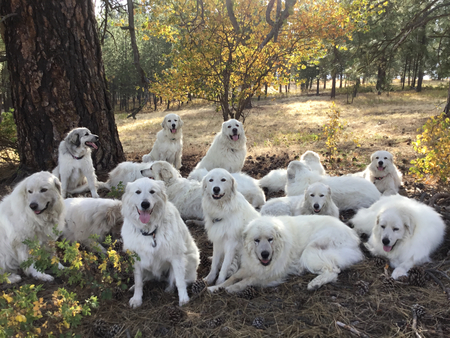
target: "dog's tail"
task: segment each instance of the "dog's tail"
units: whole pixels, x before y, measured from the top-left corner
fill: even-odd
[[[111,186],[109,178],[106,182],[103,182],[97,181],[96,184],[97,189],[106,189],[110,191],[111,190]]]
[[[236,254],[227,272],[227,278],[228,278],[238,271],[240,266],[240,255],[238,254]]]

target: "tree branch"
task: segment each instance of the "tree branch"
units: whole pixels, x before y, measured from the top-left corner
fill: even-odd
[[[233,7],[233,1],[231,0],[226,0],[226,4],[228,15],[229,17],[233,27],[237,34],[238,33],[240,32],[240,28],[236,18],[234,14]],[[274,0],[270,0],[272,1]]]
[[[12,13],[8,14],[4,16],[0,19],[0,23],[1,23],[7,19],[9,18],[17,15],[17,13]]]

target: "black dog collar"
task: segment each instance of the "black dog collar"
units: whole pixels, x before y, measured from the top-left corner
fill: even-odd
[[[156,229],[152,232],[146,232],[142,230],[140,230],[140,231],[143,236],[152,236],[153,240],[152,246],[155,247],[156,247],[157,243],[156,245],[156,238],[155,240],[157,228],[154,228]]]

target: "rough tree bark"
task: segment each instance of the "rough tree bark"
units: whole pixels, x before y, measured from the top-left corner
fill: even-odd
[[[8,65],[10,71],[15,120],[17,125],[19,153],[22,171],[28,172],[53,169],[57,162],[57,151],[59,143],[72,128],[83,126],[88,128],[100,137],[100,148],[93,155],[93,160],[97,170],[110,169],[125,158],[118,134],[107,88],[93,5],[91,0],[48,0],[44,1],[24,0],[1,0],[0,5],[0,15],[17,14],[4,21],[1,31],[6,46]]]
[[[444,109],[444,114],[445,112],[446,116],[450,118],[450,81],[449,83],[449,87],[448,92],[447,101],[446,105]]]

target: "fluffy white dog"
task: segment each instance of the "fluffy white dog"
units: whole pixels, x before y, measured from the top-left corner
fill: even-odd
[[[408,271],[414,266],[423,264],[430,261],[430,256],[438,247],[444,239],[445,231],[445,224],[438,213],[434,209],[415,200],[398,195],[394,195],[384,197],[377,202],[370,208],[369,212],[359,212],[352,220],[355,228],[364,227],[367,225],[372,225],[372,233],[366,245],[369,250],[375,255],[385,257],[390,261],[390,265],[395,268],[392,274],[393,279],[397,279],[401,276],[407,276]]]
[[[17,273],[21,263],[29,259],[29,248],[22,242],[27,239],[33,240],[36,238],[42,245],[50,240],[55,240],[57,236],[53,232],[54,226],[60,231],[64,225],[64,207],[60,182],[57,177],[48,172],[43,171],[34,174],[21,181],[14,189],[12,193],[4,198],[0,204],[0,273],[10,272],[9,280],[13,283],[20,281],[21,277]],[[38,271],[32,265],[24,270],[25,274],[43,281],[52,281],[54,277]]]
[[[165,116],[161,125],[163,129],[158,132],[156,136],[156,140],[150,153],[143,156],[142,160],[143,162],[166,161],[172,164],[175,168],[179,169],[181,166],[183,141],[182,140],[182,127],[184,123],[178,115],[172,113]]]
[[[122,212],[124,223],[121,232],[124,244],[123,248],[135,252],[141,259],[134,262],[134,296],[130,299],[129,303],[132,308],[138,307],[142,304],[143,288],[143,282],[150,279],[167,280],[168,284],[166,291],[173,291],[175,284],[178,292],[180,306],[186,304],[189,300],[187,292],[187,284],[191,283],[196,280],[196,272],[199,262],[199,251],[192,237],[174,205],[167,200],[164,183],[146,178],[142,178],[127,184],[122,200]]]
[[[359,238],[351,229],[334,217],[326,216],[298,216],[294,217],[284,216],[277,217],[263,216],[249,223],[244,232],[245,237],[240,269],[225,282],[208,288],[211,293],[223,287],[229,292],[240,292],[250,285],[267,287],[279,285],[290,275],[299,275],[307,271],[318,275],[307,286],[307,290],[315,290],[323,285],[337,280],[340,271],[362,260],[363,256],[359,248]]]
[[[211,268],[210,272],[206,278],[207,285],[212,285],[218,276],[216,284],[220,284],[224,282],[232,267],[232,263],[242,248],[244,227],[252,220],[259,217],[259,213],[249,204],[242,194],[237,191],[235,180],[230,173],[223,169],[218,168],[212,170],[206,175],[202,181],[203,194],[202,205],[205,218],[205,226],[209,240],[213,243],[213,254]]]
[[[334,177],[324,176],[310,170],[307,165],[299,161],[292,161],[288,166],[288,179],[286,187],[287,196],[293,196],[302,194],[309,185],[318,182],[328,185],[331,189],[332,198],[339,210],[345,210],[350,209],[357,210],[361,208],[367,208],[379,199],[381,195],[377,188],[371,182],[359,177],[346,176]]]
[[[90,249],[98,248],[103,252],[107,251],[99,244],[104,241],[106,235],[110,232],[120,235],[120,230],[123,222],[123,218],[121,212],[121,208],[122,204],[120,200],[109,199],[77,198],[71,198],[63,200],[66,211],[65,220],[65,226],[63,232],[63,237],[71,241],[76,241],[83,244]],[[97,235],[97,239],[93,238],[93,235]]]
[[[113,187],[117,187],[121,183],[125,187],[128,182],[132,182],[140,178],[146,177],[153,178],[142,173],[145,169],[150,168],[152,162],[148,163],[142,162],[144,163],[130,162],[126,161],[119,164],[109,174],[109,179],[105,182],[98,182],[98,188],[104,188],[109,190]]]
[[[402,182],[402,175],[393,162],[393,155],[386,151],[376,151],[371,156],[371,164],[367,166],[364,171],[356,174],[355,175],[363,177],[374,184],[383,195],[390,195],[397,194]]]
[[[212,144],[206,154],[198,164],[195,169],[204,168],[209,171],[215,168],[222,168],[231,173],[240,172],[243,166],[247,152],[246,141],[246,137],[242,123],[234,119],[230,119],[222,124],[222,130],[216,135]]]
[[[247,201],[249,201],[255,209],[260,210],[266,201],[264,192],[259,185],[258,180],[257,180],[242,172],[238,172],[234,173],[231,173],[237,184],[237,190],[242,194],[243,194]],[[204,168],[200,168],[198,169],[194,169],[189,175],[187,180],[196,180],[200,181],[208,174],[208,170]]]
[[[317,182],[312,184],[306,189],[304,194],[295,196],[275,198],[269,200],[261,209],[261,215],[281,216],[286,215],[286,216],[309,215],[329,215],[339,218],[339,210],[332,199],[331,194],[331,188],[323,183]]]
[[[93,198],[98,198],[96,187],[97,181],[91,155],[91,148],[98,149],[96,143],[98,140],[98,136],[91,133],[89,129],[85,128],[77,128],[70,131],[63,141],[61,141],[58,151],[58,166],[53,170],[53,174],[60,179],[61,183],[63,198],[66,198],[67,193],[82,193],[89,189]]]
[[[285,187],[287,182],[287,169],[277,169],[271,171],[271,172],[259,180],[259,185],[264,189],[266,189],[268,194],[280,191],[285,191]],[[320,174],[321,175],[325,175],[326,173],[324,168],[320,161],[319,155],[313,151],[307,151],[300,157],[300,162],[305,163],[311,170]]]

